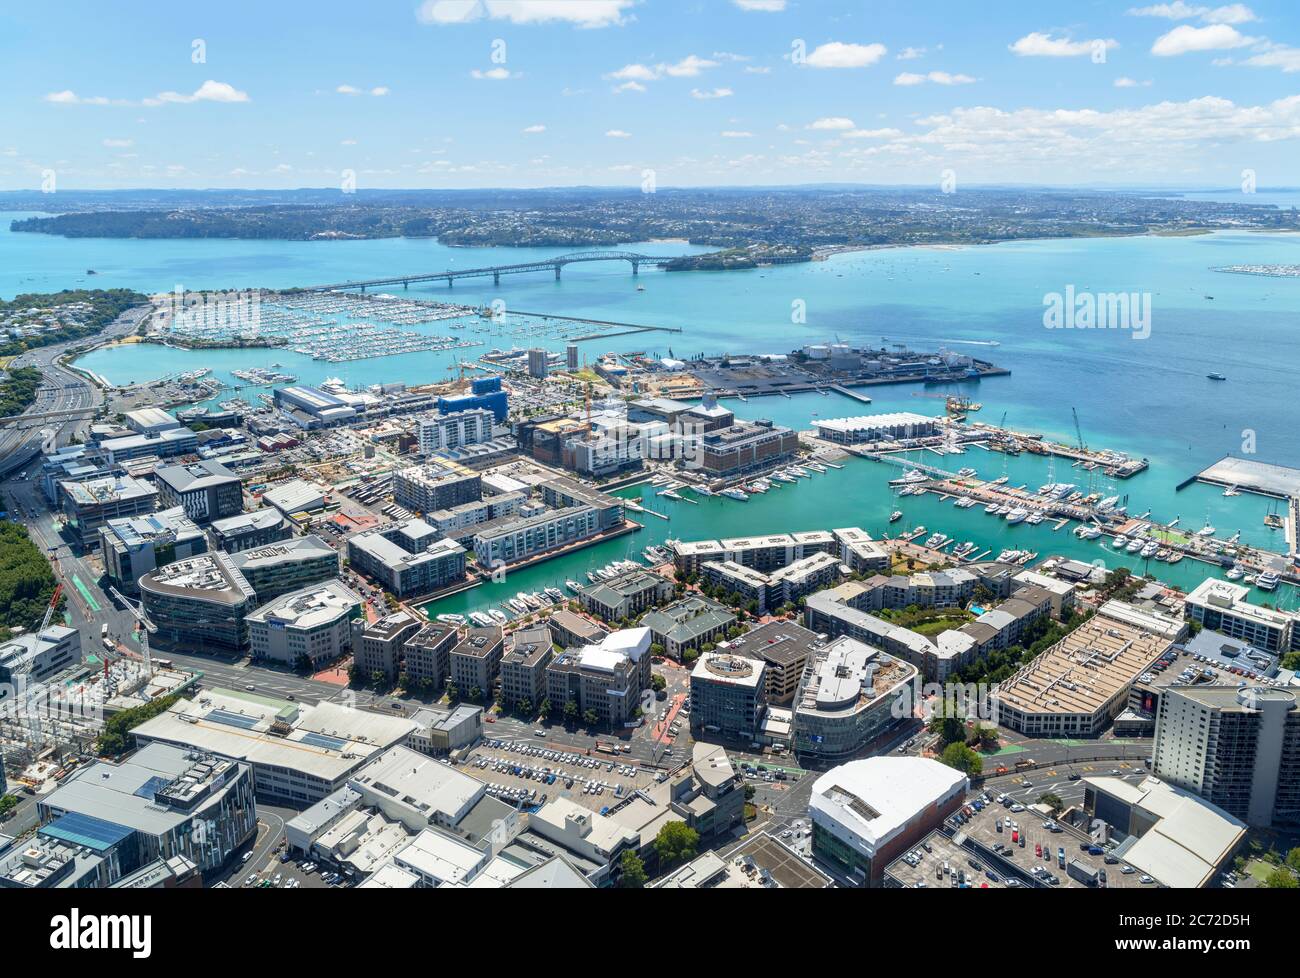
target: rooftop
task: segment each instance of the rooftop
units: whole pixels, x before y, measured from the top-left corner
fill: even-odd
[[[809,803],[810,813],[819,813],[846,827],[873,847],[885,842],[907,825],[909,821],[954,791],[962,791],[967,783],[966,775],[935,760],[917,757],[872,757],[846,763],[823,774],[814,783]]]
[[[335,580],[312,586],[286,594],[264,605],[248,616],[248,621],[274,623],[281,626],[302,629],[310,629],[329,623],[349,614],[361,606],[362,598],[340,581]]]

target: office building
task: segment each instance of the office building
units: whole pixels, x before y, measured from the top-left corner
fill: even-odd
[[[1300,627],[1297,615],[1250,603],[1247,599],[1251,589],[1242,585],[1208,576],[1185,598],[1184,613],[1187,618],[1198,622],[1206,628],[1243,641],[1266,652],[1277,653],[1300,648]]]
[[[348,539],[348,559],[353,569],[373,579],[390,592],[399,597],[430,594],[463,580],[465,573],[466,549],[451,539],[438,540],[436,531],[420,520],[411,520],[356,534]]]
[[[157,508],[158,490],[147,482],[125,475],[116,475],[79,482],[63,482],[59,484],[62,511],[66,517],[67,528],[83,548],[92,549],[99,544],[99,531],[109,520],[125,518],[151,513]]]
[[[812,850],[814,859],[847,884],[862,887],[879,885],[885,869],[897,856],[911,848],[962,804],[970,783],[961,772],[928,758],[883,756],[851,761],[819,775],[813,785],[808,809],[813,825]]]
[[[527,351],[527,371],[529,376],[534,378],[543,379],[548,376],[548,351],[540,348],[532,348]]]
[[[101,553],[106,574],[119,589],[129,594],[136,594],[138,577],[161,565],[200,554],[208,550],[208,540],[180,506],[150,514],[109,520],[99,531]]]
[[[912,687],[918,676],[916,667],[851,638],[841,637],[815,649],[806,664],[804,676],[793,705],[793,738],[795,751],[801,758],[836,759],[851,756],[906,718],[911,718],[914,698]]]
[[[767,420],[734,421],[730,426],[709,431],[702,436],[698,451],[698,467],[707,477],[717,479],[731,479],[751,473],[769,470],[794,459],[799,447],[798,434],[788,427],[777,425]]]
[[[418,725],[410,737],[409,746],[414,750],[433,755],[445,755],[473,745],[483,737],[483,707],[462,703],[450,708],[428,707],[418,709],[411,719]]]
[[[411,683],[422,689],[439,693],[445,686],[450,673],[450,651],[460,642],[460,635],[456,627],[440,622],[427,622],[416,632],[406,638],[402,647],[403,669]]]
[[[83,767],[37,803],[41,823],[36,838],[48,844],[80,847],[89,859],[81,868],[87,874],[80,880],[68,879],[51,885],[108,887],[155,861],[183,857],[203,873],[222,867],[257,831],[252,771],[247,763],[161,744],[147,745],[119,764],[98,761]]]
[[[577,344],[573,343],[569,343],[566,347],[566,369],[571,372],[575,372],[579,370],[579,352]]]
[[[362,598],[340,581],[332,580],[288,593],[263,605],[246,617],[252,658],[296,668],[305,662],[314,670],[337,659],[352,648],[351,622],[361,614]]]
[[[477,689],[482,694],[490,693],[494,686],[504,648],[502,629],[498,627],[469,628],[464,637],[450,652],[450,669],[451,681],[458,689],[462,696],[472,697],[472,690]]]
[[[307,535],[248,550],[242,550],[229,556],[230,563],[237,568],[262,602],[270,601],[279,596],[311,585],[337,578],[339,571],[339,557],[337,552],[317,535]]]
[[[810,655],[824,644],[824,638],[794,622],[778,620],[753,628],[737,638],[718,643],[718,649],[751,658],[762,659],[766,665],[764,672],[768,705],[781,706],[791,703],[800,683]]]
[[[1300,814],[1300,711],[1294,689],[1265,686],[1168,687],[1160,699],[1152,758],[1152,773],[1164,781],[1189,790],[1254,827],[1266,828],[1278,822],[1294,822]]]
[[[554,611],[545,621],[555,644],[566,648],[579,645],[598,644],[608,635],[609,630],[585,617],[566,610]]]
[[[521,703],[526,703],[535,711],[546,697],[546,669],[555,655],[550,631],[546,624],[519,629],[506,637],[506,650],[500,662],[501,700],[507,710],[513,710]]]
[[[420,417],[418,421],[418,450],[420,455],[427,456],[437,452],[487,442],[493,437],[493,413],[480,407],[466,410],[444,414],[431,414]]]
[[[120,464],[133,459],[151,456],[161,458],[192,454],[196,451],[198,442],[194,431],[184,426],[155,432],[135,433],[99,440],[99,445],[112,463]]]
[[[124,417],[127,427],[136,432],[142,434],[157,433],[182,427],[181,423],[177,418],[158,408],[144,408],[125,412]]]
[[[728,652],[707,652],[701,655],[691,674],[690,686],[691,706],[690,722],[693,735],[752,741],[757,737],[766,704],[766,688],[763,676],[766,666],[762,660],[748,658]]]
[[[508,413],[508,394],[501,388],[501,378],[497,376],[476,378],[471,381],[471,393],[466,395],[439,398],[437,405],[439,412],[450,413],[475,409],[485,409],[491,411],[497,424],[505,423]]]
[[[83,655],[79,630],[70,627],[52,624],[38,634],[34,632],[19,634],[0,644],[0,683],[15,686],[19,677],[25,677],[28,683],[45,680],[70,667],[81,663]]]
[[[405,641],[420,629],[422,621],[409,611],[400,610],[369,624],[363,618],[356,619],[353,624],[354,667],[362,677],[382,676],[385,682],[391,684],[397,680],[400,670],[402,652]]]
[[[546,695],[554,709],[561,710],[567,702],[574,702],[581,716],[591,710],[600,724],[616,726],[632,722],[640,705],[640,692],[650,684],[650,632],[644,628],[633,628],[609,633],[599,645],[587,645],[567,650],[554,658],[546,667]]]
[[[273,507],[288,519],[315,512],[325,507],[328,494],[327,490],[318,484],[301,479],[290,479],[269,488],[262,493],[262,501],[265,506]]]
[[[292,527],[280,511],[272,507],[264,507],[253,511],[213,521],[206,529],[213,549],[232,553],[261,547],[288,539],[292,534]]]
[[[407,718],[355,709],[325,700],[310,706],[221,688],[206,688],[194,698],[178,700],[164,712],[135,727],[132,732],[138,744],[165,743],[241,761],[252,766],[258,801],[299,807],[315,803],[343,786],[347,778],[381,753],[406,742],[417,726]]]
[[[159,493],[159,505],[166,507],[181,506],[188,517],[199,524],[240,514],[243,509],[243,489],[241,479],[219,462],[214,460],[202,460],[194,463],[161,467],[155,471],[155,480]]]
[[[144,610],[157,629],[150,641],[159,645],[210,651],[242,652],[248,645],[246,614],[254,609],[257,599],[254,589],[234,565],[230,556],[219,552],[210,552],[166,565],[142,576],[138,582]]]

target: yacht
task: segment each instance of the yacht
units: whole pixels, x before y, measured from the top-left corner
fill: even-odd
[[[582,586],[578,582],[571,580],[566,580],[566,587],[571,591],[575,593],[579,592]]]
[[[1045,517],[1042,511],[1033,511],[1026,519],[1026,523],[1030,525],[1037,525],[1042,523]]]
[[[926,547],[932,549],[936,549],[948,542],[949,538],[941,532],[937,532],[930,535],[925,542]]]
[[[1154,541],[1149,541],[1140,549],[1140,556],[1148,559],[1156,554],[1159,549],[1159,545]]]
[[[1075,534],[1081,539],[1095,539],[1101,536],[1101,532],[1100,528],[1094,525],[1082,525],[1075,530]]]
[[[1018,507],[1009,511],[1006,516],[1007,523],[1013,525],[1022,522],[1028,517],[1029,513],[1026,509]]]
[[[1127,537],[1121,534],[1119,534],[1113,539],[1112,544],[1115,549],[1122,549],[1126,547],[1129,541]]]
[[[958,499],[955,504],[957,508],[967,509],[976,505],[976,500],[971,497],[963,497]]]
[[[810,461],[805,463],[804,464],[806,468],[816,472],[823,473],[827,471],[825,467],[819,463]]]
[[[1183,560],[1185,556],[1181,551],[1173,551],[1168,562],[1171,564],[1175,564]]]
[[[1212,537],[1216,531],[1215,527],[1211,526],[1207,521],[1206,523],[1201,529],[1195,532],[1198,536],[1207,537]]]
[[[995,515],[999,507],[1000,506],[996,501],[985,506],[985,510],[986,514]]]
[[[1227,379],[1225,375],[1215,372],[1206,375],[1208,379],[1219,381],[1224,381]]]
[[[1267,591],[1272,591],[1277,588],[1279,581],[1279,577],[1275,572],[1269,571],[1264,571],[1259,574],[1254,585],[1259,589]]]
[[[509,619],[504,613],[497,609],[490,609],[487,613],[496,625],[504,625],[508,623]]]
[[[1013,508],[1010,504],[1002,504],[997,507],[995,511],[995,515],[1002,516],[1004,517],[1011,513]]]
[[[457,614],[438,614],[435,619],[445,624],[460,626],[464,625],[466,620],[464,616]]]
[[[774,472],[772,478],[785,483],[794,483],[798,480],[786,470]]]
[[[990,485],[1003,485],[1009,481],[1009,477],[1007,475],[1003,475],[989,482]]]
[[[714,492],[706,486],[702,485],[695,485],[690,487],[692,490],[701,495],[708,496],[713,496]]]
[[[1142,540],[1138,538],[1133,538],[1128,543],[1125,549],[1126,553],[1131,554],[1139,553],[1144,545]]]
[[[485,613],[479,612],[471,612],[469,616],[471,621],[478,627],[491,627],[495,624],[492,618]]]
[[[975,476],[977,473],[975,469],[971,467],[964,467],[959,469],[957,475],[961,478],[969,478]]]
[[[666,489],[658,493],[658,495],[669,499],[680,500],[683,498],[675,489]]]
[[[723,489],[721,494],[735,500],[745,501],[749,498],[747,493],[740,489],[732,487],[732,488]]]
[[[519,615],[526,614],[528,610],[527,605],[517,596],[510,599],[505,603]]]
[[[1011,563],[1019,560],[1024,555],[1024,551],[1007,549],[1000,552],[996,562],[1007,563]]]
[[[1245,575],[1244,569],[1238,565],[1234,565],[1233,567],[1227,570],[1225,575],[1228,580],[1236,581],[1242,579]]]
[[[545,593],[553,602],[563,600],[564,596],[562,592],[558,588],[552,587],[545,588]]]
[[[893,523],[897,521],[902,518],[903,514],[902,510],[895,510],[890,514],[889,518],[889,522]]]

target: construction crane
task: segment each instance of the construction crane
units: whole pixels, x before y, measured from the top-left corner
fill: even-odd
[[[47,608],[40,628],[37,633],[38,636],[45,632],[49,625],[62,593],[63,586],[61,582],[57,583]]]
[[[115,587],[109,586],[109,592],[112,597],[124,606],[136,619],[140,627],[140,637],[142,652],[141,657],[144,665],[146,677],[152,676],[152,664],[149,643],[149,635],[157,631],[156,627],[144,612],[142,605],[138,607],[123,597]],[[130,657],[135,658],[134,654],[126,652]]]
[[[1086,451],[1086,446],[1076,408],[1072,407],[1072,413],[1078,439],[1078,447],[1081,452]]]

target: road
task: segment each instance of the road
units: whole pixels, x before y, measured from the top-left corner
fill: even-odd
[[[149,313],[149,308],[144,306],[127,311],[93,338],[81,338],[30,350],[14,358],[9,367],[35,367],[41,370],[44,380],[33,403],[24,414],[41,415],[53,412],[85,411],[84,417],[65,420],[51,420],[44,424],[19,417],[8,419],[0,430],[0,474],[8,475],[12,471],[23,466],[40,451],[65,443],[85,428],[91,416],[103,404],[103,395],[99,388],[75,372],[55,362],[72,347],[102,343],[132,333]]]

